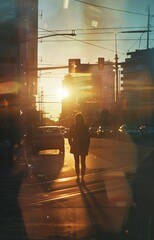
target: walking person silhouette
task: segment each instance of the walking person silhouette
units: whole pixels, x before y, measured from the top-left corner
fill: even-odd
[[[71,152],[74,156],[75,164],[75,169],[77,177],[76,182],[79,183],[80,181],[80,172],[81,174],[81,182],[84,183],[84,178],[86,171],[86,157],[88,154],[90,143],[90,139],[88,126],[85,123],[82,113],[77,113],[75,116],[74,123],[70,128],[69,137],[68,135],[68,140],[70,147],[70,154]],[[80,166],[81,164],[81,168],[80,170]]]

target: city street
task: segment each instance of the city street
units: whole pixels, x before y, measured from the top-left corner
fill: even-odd
[[[24,176],[20,185],[20,189],[18,197],[19,208],[21,212],[22,219],[28,240],[29,239],[102,239],[105,236],[114,239],[122,234],[127,235],[127,231],[123,233],[122,230],[125,226],[128,216],[130,207],[133,201],[132,196],[132,191],[127,179],[126,175],[135,173],[137,165],[144,161],[146,157],[151,153],[152,147],[141,145],[135,145],[131,142],[127,143],[123,143],[116,140],[108,139],[91,139],[91,143],[90,152],[87,158],[87,173],[85,179],[85,185],[77,185],[76,181],[73,156],[69,152],[69,146],[66,138],[65,145],[66,152],[64,156],[59,154],[55,151],[43,151],[37,156],[31,155],[30,149],[24,148],[20,158],[19,157],[16,171],[24,171]]]
[[[127,231],[122,231],[127,221],[130,207],[133,201],[131,188],[128,181],[127,176],[135,173],[137,165],[141,164],[150,154],[153,148],[145,144],[135,145],[130,142],[123,143],[113,139],[91,139],[90,151],[87,160],[87,173],[85,179],[85,185],[77,185],[76,180],[73,157],[69,152],[69,148],[67,139],[65,139],[65,156],[59,154],[55,151],[43,151],[36,155],[32,155],[30,149],[24,146],[16,153],[14,159],[16,166],[13,170],[6,169],[1,171],[1,197],[1,222],[1,228],[0,239],[30,239],[99,239],[105,236],[115,240],[115,234],[118,238],[120,234],[124,240],[123,234],[126,235]],[[7,221],[2,221],[5,214]]]
[[[154,0],[133,1],[69,0],[7,0],[0,3],[0,30],[1,34],[0,43],[0,240],[154,240],[154,38]],[[83,166],[79,166],[79,157]]]

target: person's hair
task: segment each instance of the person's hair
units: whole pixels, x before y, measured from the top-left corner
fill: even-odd
[[[80,125],[84,125],[85,123],[84,118],[82,114],[83,113],[77,113],[75,116],[75,124]]]

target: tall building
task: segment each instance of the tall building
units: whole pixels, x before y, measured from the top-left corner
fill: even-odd
[[[0,104],[1,108],[7,108],[8,111],[14,108],[17,108],[23,111],[29,109],[35,108],[35,101],[34,97],[36,93],[37,85],[37,48],[38,26],[38,0],[7,0],[1,2],[0,7]]]
[[[27,103],[27,99],[29,104],[25,107],[27,108],[35,108],[35,96],[37,93],[37,55],[38,47],[37,49],[38,35],[38,0],[21,0],[23,1],[18,0],[17,2],[19,9],[18,33],[19,35],[19,76],[23,87],[21,88],[20,95],[21,99],[23,102],[23,104]]]
[[[128,52],[129,57],[124,61],[126,62],[121,63],[123,77],[122,78],[121,106],[124,115],[125,121],[130,122],[134,122],[139,124],[152,123],[154,119],[154,89],[153,91],[154,83],[154,49],[147,49],[143,50],[138,50],[134,52]]]

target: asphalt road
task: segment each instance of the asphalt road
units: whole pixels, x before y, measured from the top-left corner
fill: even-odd
[[[43,151],[38,155],[32,155],[30,149],[23,147],[18,155],[15,159],[16,163],[16,168],[10,172],[8,177],[8,173],[5,174],[5,182],[3,179],[3,190],[6,202],[0,205],[8,221],[3,221],[3,216],[1,216],[1,222],[3,222],[1,234],[2,239],[9,239],[10,235],[14,239],[63,239],[89,239],[128,239],[128,232],[126,227],[130,211],[133,205],[133,197],[131,187],[126,176],[135,173],[139,164],[141,164],[152,153],[152,147],[144,144],[135,145],[134,142],[124,143],[111,139],[91,139],[90,151],[86,161],[87,169],[85,180],[85,185],[77,185],[75,180],[76,178],[75,174],[73,157],[69,152],[69,146],[66,138],[65,147],[66,151],[65,155],[60,155],[55,151]]]

